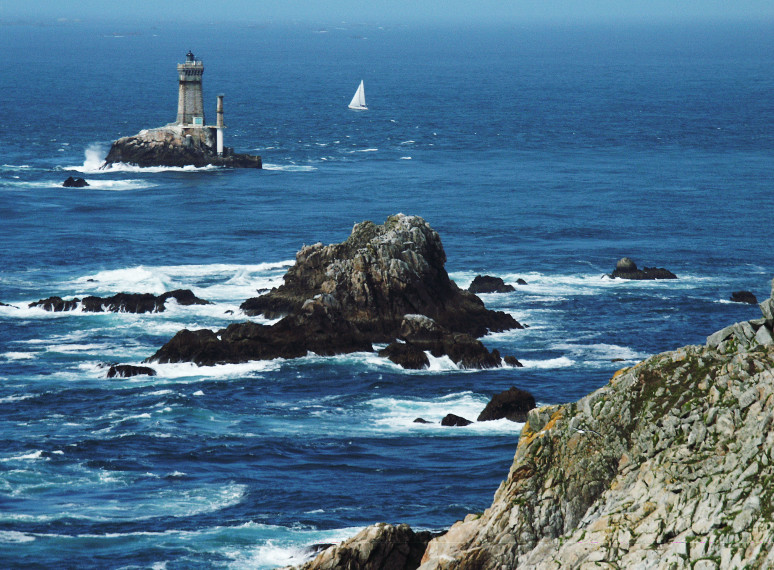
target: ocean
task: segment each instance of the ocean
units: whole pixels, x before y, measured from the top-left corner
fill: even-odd
[[[512,460],[522,424],[499,420],[450,429],[437,423],[449,412],[474,420],[493,394],[514,386],[531,391],[540,405],[572,401],[604,385],[615,371],[659,352],[701,342],[716,329],[760,315],[756,306],[730,302],[731,292],[746,289],[765,299],[774,273],[771,222],[774,207],[774,26],[770,23],[679,25],[553,25],[428,28],[341,23],[336,26],[219,24],[193,25],[62,22],[0,26],[0,245],[0,443],[0,566],[7,568],[272,568],[302,561],[311,545],[342,540],[373,522],[407,523],[418,529],[440,530],[489,505]],[[528,282],[512,293],[481,295],[488,307],[509,312],[529,328],[488,335],[483,343],[520,359],[525,367],[461,371],[445,358],[432,360],[430,370],[405,371],[372,353],[203,367],[184,364],[154,365],[159,375],[108,380],[106,364],[141,363],[181,329],[219,328],[248,319],[238,305],[259,291],[279,284],[302,244],[343,242],[357,221],[381,222],[397,212],[423,216],[442,237],[450,276],[463,288],[479,273]],[[177,102],[177,66],[190,48],[203,62],[207,122],[214,122],[216,94],[225,93],[226,146],[263,156],[264,170],[99,167],[113,139],[174,121]],[[157,293],[186,287],[213,305],[177,306],[155,314],[50,313],[27,306],[38,299],[133,292]],[[678,280],[637,282],[605,279],[624,255],[642,266],[666,267]],[[369,111],[346,109],[362,78]],[[67,176],[84,177],[88,188],[62,188]]]

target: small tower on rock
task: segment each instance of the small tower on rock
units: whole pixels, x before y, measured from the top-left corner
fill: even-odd
[[[203,64],[201,60],[197,61],[193,53],[188,51],[185,63],[176,65],[179,77],[179,92],[177,118],[176,124],[186,126],[205,126],[202,87]]]

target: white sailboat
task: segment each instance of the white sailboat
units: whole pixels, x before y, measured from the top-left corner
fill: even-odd
[[[348,107],[351,109],[360,110],[367,110],[365,99],[364,90],[364,84],[362,79]]]

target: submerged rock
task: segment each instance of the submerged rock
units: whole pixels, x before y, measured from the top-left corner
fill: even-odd
[[[88,182],[82,178],[75,178],[70,176],[62,183],[63,187],[85,187],[89,186]]]
[[[152,368],[144,366],[140,366],[121,364],[117,364],[110,367],[107,373],[107,378],[125,378],[142,375],[156,376],[156,371]]]
[[[482,293],[505,293],[515,291],[515,288],[511,285],[504,283],[503,279],[498,277],[477,275],[472,282],[468,289],[469,292],[477,294]]]
[[[136,135],[118,139],[113,143],[102,168],[115,163],[134,164],[141,167],[165,166],[174,167],[192,166],[201,167],[213,165],[218,166],[241,168],[262,168],[261,156],[237,154],[230,147],[225,147],[222,157],[216,153],[215,129],[210,127],[185,127],[173,124],[159,128],[144,130]]]
[[[512,386],[510,389],[495,395],[492,398],[478,417],[476,421],[490,421],[504,418],[516,422],[525,422],[527,418],[527,413],[537,406],[534,397],[528,392]]]
[[[81,299],[64,300],[60,297],[56,296],[30,303],[29,307],[40,307],[47,311],[58,312],[75,310],[80,305],[84,312],[120,312],[135,313],[164,312],[167,299],[173,298],[181,305],[200,305],[209,304],[209,302],[198,298],[189,290],[174,290],[157,296],[149,293],[121,293],[105,298],[93,296],[88,296]]]
[[[634,280],[649,280],[672,279],[677,279],[676,275],[670,271],[664,268],[646,267],[639,269],[634,262],[629,257],[624,257],[617,262],[616,269],[608,276],[612,278],[616,278]]]

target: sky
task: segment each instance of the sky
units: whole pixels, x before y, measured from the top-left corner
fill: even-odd
[[[461,23],[490,23],[565,22],[666,21],[747,20],[751,21],[774,20],[774,0],[244,0],[131,0],[127,2],[112,2],[108,0],[0,0],[0,20],[123,20],[127,21],[170,20],[213,22],[270,22],[347,23],[402,24],[442,22]]]

